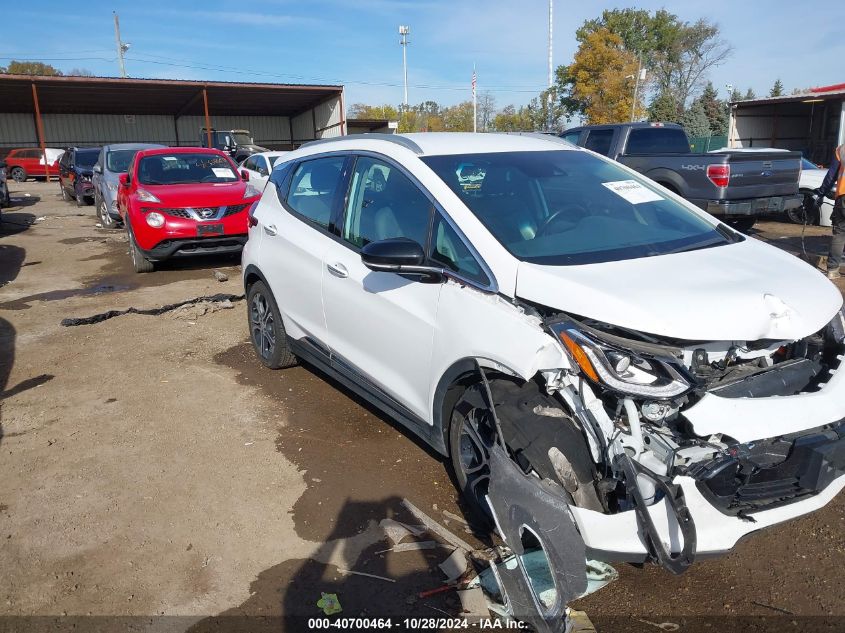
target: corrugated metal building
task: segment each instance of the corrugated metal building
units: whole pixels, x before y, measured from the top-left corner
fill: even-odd
[[[42,126],[45,146],[59,148],[76,145],[95,146],[119,142],[149,142],[186,146],[200,144],[200,130],[209,122],[214,129],[249,129],[257,144],[273,149],[291,149],[311,140],[347,134],[342,86],[270,84],[86,77],[50,77],[11,75],[0,75],[0,156],[13,147],[35,147],[39,145],[39,118]]]
[[[803,93],[781,97],[757,99],[732,103],[729,134],[729,148],[770,147],[802,151],[805,157],[818,164],[829,164],[835,146],[845,143],[845,84],[815,88]]]

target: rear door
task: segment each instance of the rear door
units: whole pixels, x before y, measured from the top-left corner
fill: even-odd
[[[321,295],[321,287],[324,275],[324,253],[335,243],[331,233],[331,218],[343,199],[348,155],[325,155],[306,158],[294,166],[289,186],[280,200],[277,191],[267,190],[256,213],[262,233],[261,242],[261,269],[279,305],[288,335],[299,340],[303,339],[328,355],[326,340],[326,326]]]
[[[604,156],[611,156],[611,151],[613,147],[613,142],[616,129],[611,127],[606,128],[591,128],[587,130],[586,138],[582,140],[583,146],[588,149]]]
[[[372,272],[361,263],[360,249],[369,242],[400,237],[411,239],[427,248],[434,205],[425,191],[397,164],[379,157],[367,155],[358,157],[351,172],[350,185],[339,233],[340,239],[329,244],[323,255],[323,301],[333,364],[339,369],[376,387],[381,394],[401,404],[419,418],[428,419],[429,373],[438,302],[442,287],[441,283],[423,283],[419,279],[387,272]]]

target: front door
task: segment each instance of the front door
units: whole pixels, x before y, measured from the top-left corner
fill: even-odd
[[[340,368],[354,371],[422,419],[430,417],[428,400],[430,366],[437,308],[442,285],[392,273],[371,271],[361,263],[360,249],[369,242],[398,237],[409,238],[427,247],[432,206],[427,196],[394,164],[368,156],[360,156],[352,171],[340,239],[327,246],[324,254],[323,299],[328,335],[333,361]]]

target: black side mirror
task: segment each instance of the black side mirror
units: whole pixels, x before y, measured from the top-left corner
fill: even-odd
[[[402,274],[416,274],[421,275],[432,281],[443,279],[443,269],[425,265],[426,257],[422,246],[416,242],[407,238],[392,238],[367,244],[361,251],[361,259],[363,264],[371,270],[378,272],[392,272]]]

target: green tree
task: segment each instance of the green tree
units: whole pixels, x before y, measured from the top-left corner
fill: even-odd
[[[568,114],[576,112],[582,114],[590,124],[611,123],[629,120],[633,105],[634,78],[638,71],[638,61],[634,53],[625,49],[622,38],[603,27],[586,34],[576,53],[572,65],[558,67],[555,91],[558,95],[557,102],[561,112]]]
[[[710,133],[717,136],[726,135],[728,128],[728,117],[726,104],[718,98],[718,93],[712,83],[708,81],[702,93],[698,99],[702,105],[709,123]]]
[[[664,92],[657,94],[650,104],[648,110],[648,117],[649,121],[658,122],[672,122],[676,123],[681,121],[682,114],[682,110],[674,95],[668,92]]]
[[[524,106],[517,109],[514,105],[507,105],[493,117],[493,128],[497,131],[503,132],[534,131],[534,122],[528,108]]]
[[[473,130],[473,106],[471,101],[465,101],[453,106],[445,108],[442,115],[445,131],[462,131],[464,132]]]
[[[743,98],[743,100],[752,100],[756,99],[756,95],[752,88],[749,88]]]
[[[394,106],[387,104],[376,106],[360,103],[355,103],[350,106],[349,113],[349,118],[354,119],[374,119],[399,120],[399,112]]]
[[[600,18],[586,21],[576,32],[576,38],[579,43],[583,43],[589,35],[603,29],[620,37],[625,49],[641,57],[645,66],[650,67],[655,52],[668,49],[676,38],[683,25],[677,16],[663,9],[656,11],[654,15],[643,9],[626,8],[622,9],[605,10]]]
[[[0,71],[8,74],[25,75],[50,76],[61,76],[62,72],[50,65],[41,62],[23,61],[12,60],[6,68],[0,68]]]
[[[770,89],[769,97],[779,97],[784,95],[785,93],[784,87],[779,77],[775,82],[771,90]]]
[[[732,102],[738,102],[744,100],[742,94],[738,88],[734,87],[731,94],[729,101]]]
[[[696,99],[686,111],[681,118],[681,122],[689,136],[698,137],[705,137],[710,136],[711,132],[710,123],[705,110],[704,105],[700,99]]]

